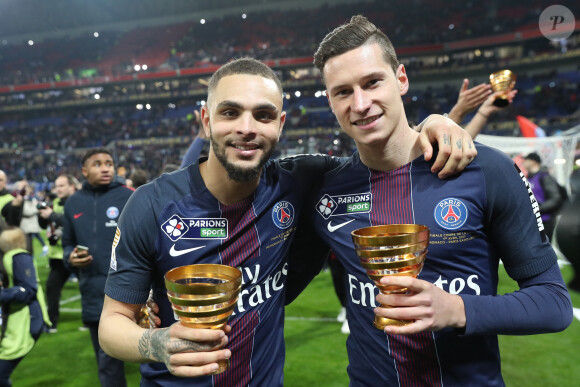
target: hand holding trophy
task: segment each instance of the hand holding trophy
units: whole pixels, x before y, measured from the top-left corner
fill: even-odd
[[[236,305],[242,282],[242,275],[240,270],[230,266],[215,264],[197,264],[174,268],[166,273],[165,282],[168,297],[172,305],[174,312],[178,317],[181,324],[187,327],[205,329],[222,329],[226,324]],[[225,371],[229,365],[229,360],[225,360],[218,363],[219,367],[215,374]]]
[[[509,105],[508,93],[515,87],[516,79],[516,75],[511,71],[506,69],[492,73],[490,76],[490,82],[493,92],[502,92],[495,100],[492,104],[498,107],[505,107]]]
[[[356,252],[360,259],[361,264],[366,270],[367,274],[383,294],[407,293],[407,289],[396,286],[385,286],[380,283],[381,277],[389,275],[405,275],[417,277],[423,267],[429,241],[429,230],[427,226],[412,224],[392,224],[388,225],[373,226],[359,229],[352,232],[352,238]],[[391,319],[375,315],[374,326],[382,330],[388,325],[407,325],[413,321]],[[380,306],[388,308],[388,304]]]

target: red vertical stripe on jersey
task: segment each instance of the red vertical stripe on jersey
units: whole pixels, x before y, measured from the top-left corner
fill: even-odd
[[[255,329],[259,323],[259,314],[255,311],[251,311],[234,320],[229,338],[230,340],[227,346],[231,351],[232,355],[228,369],[224,372],[214,376],[214,387],[248,386],[252,376],[251,362],[254,340],[253,338]],[[265,369],[259,372],[267,372]]]
[[[433,337],[431,332],[423,332],[415,335],[389,335],[390,350],[395,361],[401,387],[411,387],[427,385],[432,386],[441,386],[441,379],[439,363],[436,354],[436,349]],[[371,191],[373,196],[372,200],[371,223],[373,225],[414,223],[411,190],[411,164],[395,170],[387,172],[371,171]]]
[[[259,238],[254,223],[256,218],[252,203],[253,197],[238,203],[228,206],[221,205],[222,216],[228,220],[228,238],[224,240],[220,252],[223,264],[236,267],[239,266],[248,259],[254,258],[259,256],[260,246]]]

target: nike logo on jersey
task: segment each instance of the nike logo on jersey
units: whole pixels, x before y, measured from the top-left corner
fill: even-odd
[[[176,257],[202,248],[205,247],[205,246],[206,245],[197,247],[181,250],[176,250],[174,245],[173,244],[169,252],[169,253],[172,257]]]
[[[80,217],[84,214],[82,211],[81,213],[75,214],[73,215],[74,219],[78,219]]]
[[[355,220],[353,219],[350,220],[336,225],[332,225],[332,221],[329,221],[328,225],[327,226],[328,231],[332,233],[344,226],[348,224],[353,221]]]

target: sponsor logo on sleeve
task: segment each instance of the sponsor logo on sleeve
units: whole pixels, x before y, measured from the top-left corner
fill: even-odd
[[[116,249],[117,246],[120,240],[121,234],[120,230],[118,227],[115,234],[114,239],[112,246],[112,249],[110,263],[110,268],[115,271],[117,270]]]
[[[282,229],[286,229],[292,225],[294,219],[295,213],[293,205],[287,201],[281,201],[276,203],[272,211],[272,216],[273,222],[278,228]]]
[[[532,207],[534,215],[536,219],[538,229],[542,235],[542,239],[546,239],[547,235],[545,234],[544,227],[540,212],[539,205],[533,193],[533,188],[532,186],[524,174],[519,168],[516,163],[514,166],[525,186],[528,192]]]
[[[198,240],[213,239],[227,239],[228,235],[228,223],[226,218],[181,218],[177,215],[173,215],[165,222],[161,225],[161,229],[170,240],[174,242],[180,239],[194,239]]]
[[[344,195],[338,195],[332,196],[325,193],[316,205],[316,210],[323,218],[327,219],[331,216],[348,215],[358,213],[370,213],[372,206],[372,193],[364,193]]]
[[[449,230],[455,230],[464,225],[468,217],[468,211],[466,206],[461,200],[454,198],[445,198],[438,203],[435,207],[434,216],[435,221],[443,228]]]

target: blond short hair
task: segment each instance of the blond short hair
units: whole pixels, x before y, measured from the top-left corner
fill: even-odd
[[[9,251],[20,248],[26,249],[26,237],[24,232],[18,227],[10,226],[0,233],[0,250],[6,253]]]

